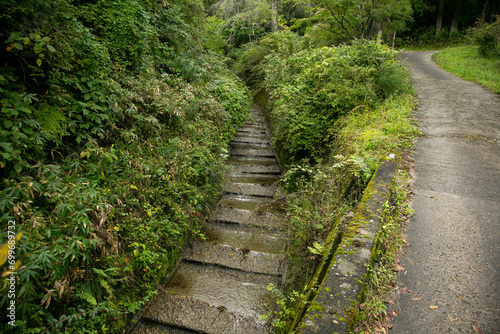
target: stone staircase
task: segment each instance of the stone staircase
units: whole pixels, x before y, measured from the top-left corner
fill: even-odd
[[[180,264],[174,276],[153,301],[148,304],[142,312],[139,320],[129,333],[212,333],[217,334],[234,333],[249,334],[270,332],[269,323],[260,319],[260,315],[268,313],[275,303],[273,296],[266,288],[271,283],[278,287],[286,270],[285,258],[286,236],[280,191],[277,183],[281,170],[270,145],[268,130],[261,110],[255,107],[252,111],[252,119],[239,129],[232,143],[228,163],[234,166],[233,171],[228,175],[223,194],[203,231],[206,240],[196,240],[182,253]]]

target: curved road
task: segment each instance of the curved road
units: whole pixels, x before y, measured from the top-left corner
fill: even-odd
[[[433,52],[409,52],[402,54],[411,70],[419,101],[416,115],[424,135],[414,142],[416,152],[412,175],[415,194],[411,204],[416,213],[406,227],[406,239],[408,244],[403,251],[401,264],[405,269],[400,272],[399,281],[401,285],[396,291],[390,311],[393,316],[393,327],[390,333],[500,333],[500,97],[476,84],[464,81],[439,69],[431,60]]]

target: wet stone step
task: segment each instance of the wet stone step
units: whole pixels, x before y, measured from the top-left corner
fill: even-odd
[[[282,255],[266,253],[252,250],[249,248],[236,248],[232,246],[203,241],[194,241],[184,254],[183,259],[207,264],[212,264],[248,272],[279,276],[283,274],[284,263],[285,257]]]
[[[219,206],[218,205],[211,215],[212,219],[219,222],[234,224],[238,224],[250,226],[254,226],[278,228],[284,228],[285,217],[280,214],[258,211],[254,211],[242,209],[236,209]]]
[[[235,148],[231,149],[230,154],[236,156],[249,156],[266,157],[270,157],[274,158],[275,157],[274,152],[272,149],[266,148],[253,149],[239,148]]]
[[[276,164],[270,165],[245,164],[240,164],[238,165],[234,165],[233,168],[233,172],[236,173],[248,173],[269,174],[275,174],[273,175],[281,174],[281,170],[280,166]]]
[[[265,157],[256,157],[236,156],[229,156],[228,160],[227,158],[227,163],[235,165],[247,164],[266,165],[277,165],[276,159],[275,158]]]
[[[224,194],[221,198],[217,204],[217,206],[224,207],[230,209],[239,209],[253,211],[257,213],[269,213],[280,214],[284,213],[283,202],[281,199],[275,199],[271,197],[266,197],[254,196],[242,194]]]
[[[156,322],[183,328],[188,328],[197,332],[212,334],[257,334],[270,333],[270,330],[264,321],[258,320],[253,317],[248,317],[230,312],[225,308],[221,306],[216,306],[203,302],[191,297],[183,297],[170,292],[160,292],[152,303],[149,304],[144,313],[143,316]]]
[[[262,128],[267,126],[266,125],[264,121],[260,121],[254,120],[252,121],[246,121],[244,124],[244,126],[251,126],[258,127]]]
[[[230,146],[233,147],[243,146],[244,149],[247,145],[248,147],[249,148],[268,148],[271,146],[271,142],[264,137],[265,138],[244,137],[236,137],[230,142]]]
[[[244,149],[271,149],[271,143],[268,141],[258,141],[252,142],[238,141],[234,141],[229,145],[233,148]]]
[[[237,131],[241,131],[260,132],[266,132],[266,128],[265,124],[253,124],[249,125],[244,125],[240,127],[237,128]]]
[[[229,182],[238,183],[264,184],[272,184],[276,183],[279,179],[278,175],[272,174],[263,174],[243,173],[234,173],[226,175]]]
[[[242,183],[226,182],[223,188],[225,192],[235,194],[250,195],[254,196],[271,197],[282,195],[284,193],[281,191],[279,191],[279,186],[276,184],[262,184]]]
[[[266,131],[261,129],[259,130],[253,129],[246,127],[240,127],[242,128],[238,128],[237,131],[236,136],[240,136],[257,137],[265,136],[266,135]]]
[[[274,276],[232,269],[213,265],[188,262],[182,262],[174,276],[164,290],[174,293],[181,296],[191,297],[214,306],[223,306],[230,312],[234,312],[244,316],[258,318],[270,310],[264,304],[272,305],[273,298],[266,287],[271,283],[278,284],[278,278]]]
[[[207,224],[203,229],[203,233],[209,241],[223,245],[227,245],[236,248],[247,248],[255,251],[276,254],[284,254],[287,242],[287,237],[286,233],[278,231],[273,231],[267,228],[263,228],[259,226],[254,226],[234,224],[229,224],[219,222]]]
[[[195,334],[199,333],[199,332],[166,325],[159,323],[146,319],[142,319],[136,326],[131,334]]]

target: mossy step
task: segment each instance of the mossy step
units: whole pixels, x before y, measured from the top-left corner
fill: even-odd
[[[271,213],[280,214],[284,212],[283,203],[283,199],[275,199],[272,197],[255,196],[243,194],[224,194],[221,198],[217,204],[217,207],[223,207],[231,209],[240,209],[252,211],[258,213]]]
[[[130,334],[145,334],[143,333],[152,334],[195,334],[200,333],[194,331],[172,326],[166,325],[146,319],[142,319],[135,327],[133,332]]]
[[[272,197],[283,195],[283,191],[280,191],[280,187],[276,184],[262,184],[242,183],[226,182],[223,188],[225,192],[235,194],[249,195],[253,196]]]
[[[215,334],[227,333],[238,334],[259,334],[270,333],[270,330],[264,321],[260,321],[253,317],[244,316],[239,314],[230,312],[223,306],[212,305],[192,297],[186,297],[167,291],[165,292],[161,291],[156,297],[154,301],[147,306],[143,316],[147,319],[160,323],[192,330],[200,333]],[[133,333],[145,333],[137,331]]]
[[[265,174],[245,173],[232,173],[227,175],[228,182],[239,183],[264,184],[274,184],[279,180],[279,176],[274,174]]]
[[[224,245],[228,245],[234,248],[246,248],[256,251],[274,254],[284,254],[287,244],[287,233],[281,231],[270,229],[266,227],[244,225],[216,222],[212,222],[205,225],[202,232],[209,241]]]
[[[278,277],[270,275],[249,272],[218,266],[200,263],[183,261],[174,275],[164,290],[181,296],[194,298],[200,302],[204,302],[217,307],[222,307],[230,312],[235,313],[248,317],[259,319],[261,314],[266,314],[269,310],[265,304],[272,305],[273,297],[271,293],[267,290],[267,286],[271,283],[276,285],[278,281]],[[154,302],[150,310],[155,309]]]
[[[250,173],[263,174],[281,174],[281,170],[280,166],[276,164],[270,165],[245,164],[240,164],[238,165],[234,165],[233,168],[233,172],[236,173],[245,173],[252,174]]]
[[[281,255],[255,251],[248,248],[236,248],[229,245],[226,245],[205,241],[196,240],[186,250],[183,255],[183,259],[207,264],[211,264],[244,271],[255,273],[279,276],[283,274],[285,257]]]
[[[267,133],[265,128],[261,128],[257,129],[250,127],[246,126],[248,127],[241,127],[237,129],[237,135],[256,136],[266,135],[266,133]]]
[[[232,156],[231,154],[227,160],[228,164],[238,165],[245,164],[266,165],[278,165],[276,160],[275,158],[267,157],[245,156]]]
[[[254,136],[240,135],[236,135],[230,143],[230,145],[237,144],[250,144],[252,143],[264,145],[271,145],[271,143],[268,138],[267,135]]]
[[[234,156],[249,156],[266,157],[270,157],[274,158],[275,157],[274,152],[272,149],[268,148],[259,148],[255,149],[241,148],[235,148],[231,149],[230,154]]]
[[[253,141],[249,142],[241,141],[234,141],[230,143],[231,148],[236,149],[272,149],[270,141],[265,140],[263,141]]]
[[[220,206],[217,206],[213,213],[211,215],[212,220],[226,223],[246,225],[250,226],[254,226],[271,227],[280,228],[284,226],[285,219],[284,215],[260,211],[254,211],[250,210],[229,208]]]

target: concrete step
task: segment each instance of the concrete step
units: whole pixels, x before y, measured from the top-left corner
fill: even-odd
[[[252,211],[259,213],[263,212],[279,214],[284,213],[283,200],[284,199],[280,198],[275,199],[271,197],[257,196],[248,195],[242,194],[224,194],[221,198],[217,204],[217,206],[234,209],[240,209]]]
[[[267,135],[267,131],[264,129],[256,129],[249,127],[241,127],[237,129],[237,131],[236,135],[255,137],[257,136],[258,137]]]
[[[282,196],[284,193],[277,184],[262,184],[242,183],[228,182],[224,184],[223,190],[227,193],[235,194],[256,196],[263,197],[269,197]]]
[[[228,164],[238,165],[245,164],[266,165],[277,165],[277,162],[275,158],[267,157],[244,156],[232,156],[231,154],[227,160]]]
[[[232,269],[219,266],[211,265],[200,263],[183,261],[169,283],[163,290],[174,293],[180,296],[189,297],[216,307],[224,307],[227,311],[239,314],[246,317],[252,317],[259,320],[261,314],[266,314],[269,310],[265,304],[272,305],[273,297],[266,288],[271,283],[278,284],[278,277],[274,276]]]
[[[256,318],[242,315],[228,311],[224,306],[217,306],[204,302],[192,297],[188,297],[180,295],[167,291],[162,291],[156,296],[155,300],[146,307],[143,316],[146,320],[153,321],[160,324],[164,324],[185,329],[189,329],[197,333],[218,334],[226,333],[239,334],[259,334],[270,333],[270,330],[264,321],[256,320]],[[148,332],[134,331],[134,333],[141,334]]]
[[[211,217],[214,221],[226,223],[253,226],[278,228],[284,228],[285,224],[285,217],[281,214],[272,213],[260,211],[256,211],[241,209],[237,209],[220,206],[217,206],[211,215]]]
[[[227,179],[229,182],[238,183],[264,184],[274,184],[279,180],[279,176],[274,174],[269,174],[247,173],[232,173],[227,175]]]
[[[200,332],[194,331],[162,324],[157,322],[146,319],[141,319],[137,326],[135,328],[132,334],[191,334],[196,334]]]
[[[213,242],[196,240],[186,250],[183,255],[183,259],[185,260],[207,264],[211,264],[244,271],[249,272],[269,275],[280,276],[284,273],[284,264],[285,258],[283,255],[273,254],[251,250],[250,248],[236,248],[229,245],[220,244]]]
[[[245,142],[244,141],[236,142],[233,141],[231,144],[231,148],[246,149],[273,149],[271,148],[271,144],[269,141]]]
[[[255,136],[239,135],[240,136],[235,136],[231,142],[230,141],[230,145],[233,145],[242,144],[240,145],[247,144],[262,145],[269,146],[272,144],[271,143],[266,135]]]
[[[233,166],[233,172],[236,173],[242,173],[269,174],[275,174],[273,175],[281,174],[281,170],[280,166],[276,164],[270,165],[247,164],[239,164]]]
[[[275,156],[274,152],[272,149],[268,148],[259,148],[255,149],[243,148],[232,148],[230,152],[230,155],[235,156],[246,156],[253,157],[251,156],[262,157],[270,157],[274,158]]]
[[[213,222],[204,226],[202,232],[210,242],[214,242],[223,245],[227,245],[236,248],[247,248],[255,251],[273,254],[283,254],[287,246],[287,233],[277,230],[272,230],[266,227],[245,225],[217,222]]]

